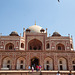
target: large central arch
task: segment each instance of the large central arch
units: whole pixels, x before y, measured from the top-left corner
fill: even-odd
[[[39,59],[35,57],[31,59],[31,68],[33,65],[34,69],[36,69],[36,66],[39,65]]]
[[[28,50],[42,50],[42,42],[36,39],[32,39],[34,40],[29,41],[28,46]]]

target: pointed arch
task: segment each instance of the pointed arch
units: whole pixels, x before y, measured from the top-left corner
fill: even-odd
[[[7,45],[6,43],[5,50],[14,50],[14,44],[12,43],[8,43]]]
[[[58,70],[67,70],[67,60],[64,58],[62,57],[58,59]]]
[[[42,42],[41,41],[37,39],[32,39],[34,40],[30,40],[28,44],[28,50],[42,50]]]
[[[17,59],[17,63],[16,66],[17,64],[16,69],[25,69],[25,58],[24,57],[20,57]]]
[[[35,57],[34,56],[31,60],[31,68],[33,65],[35,70],[37,65],[39,66],[39,58]]]
[[[65,50],[65,46],[62,44],[60,43],[56,45],[56,49],[59,50]]]
[[[21,43],[21,48],[24,48],[24,43]]]
[[[44,69],[49,70],[53,70],[53,59],[49,57],[47,57],[46,59],[45,57],[44,64]]]
[[[9,57],[5,57],[2,61],[3,66],[2,64],[3,69],[4,68],[8,68],[11,69],[12,67],[12,59]]]

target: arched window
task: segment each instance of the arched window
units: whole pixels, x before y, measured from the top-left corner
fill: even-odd
[[[21,48],[24,48],[24,44],[22,42],[21,44]]]
[[[7,45],[6,43],[5,50],[14,50],[14,45],[12,43],[8,43]]]
[[[58,46],[58,50],[61,50],[61,46]]]
[[[71,48],[73,48],[73,45],[71,43]]]
[[[30,50],[32,50],[32,47],[30,45]]]
[[[46,46],[47,49],[51,47],[50,46],[48,42]]]
[[[21,60],[21,64],[23,64],[23,60]]]
[[[75,61],[72,61],[72,64],[75,64]]]
[[[9,48],[10,51],[12,49],[12,45],[10,45]]]
[[[49,64],[49,61],[45,62],[48,64]]]
[[[10,60],[9,61],[8,59],[7,64],[10,64]]]
[[[59,50],[65,50],[65,46],[62,44],[60,43],[56,45],[56,49]]]
[[[60,59],[59,63],[62,64],[62,61]]]

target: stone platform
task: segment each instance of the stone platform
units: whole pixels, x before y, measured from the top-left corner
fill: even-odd
[[[28,70],[0,70],[0,75],[56,75],[58,71],[50,71],[52,70],[46,71],[42,70],[41,73],[39,70],[38,73],[35,69],[33,73],[31,69],[30,71]],[[69,71],[59,71],[61,75],[67,75],[71,72]],[[72,72],[72,75],[75,75],[75,71],[71,71]]]

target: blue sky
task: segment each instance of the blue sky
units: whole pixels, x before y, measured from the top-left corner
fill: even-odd
[[[72,35],[73,36],[74,48],[75,46],[75,0],[60,0],[60,4],[57,0],[0,0],[0,33],[2,33],[2,35],[9,35],[12,31],[16,31],[20,34],[21,33],[23,33],[23,27],[28,28],[28,27],[33,25],[35,24],[35,20],[36,20],[36,24],[39,25],[45,29],[48,28],[48,35],[50,32],[51,36],[54,31],[55,31],[59,32],[62,36],[68,36],[68,34]]]

